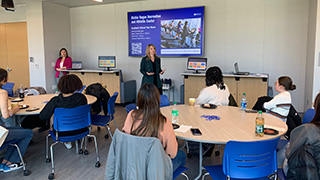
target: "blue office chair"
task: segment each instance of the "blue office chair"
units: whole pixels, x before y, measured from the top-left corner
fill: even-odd
[[[83,91],[86,87],[84,84],[82,89],[77,92],[81,93],[83,92]]]
[[[130,103],[132,104],[127,104],[129,105],[125,106],[125,108],[128,114],[131,110],[133,110],[137,109],[137,107],[134,103]]]
[[[2,86],[2,89],[6,90],[8,92],[8,96],[11,97],[13,97],[13,88],[15,84],[16,83],[12,83],[8,82],[6,84]]]
[[[23,163],[23,168],[24,176],[28,176],[30,173],[30,171],[28,170],[26,170],[24,161],[23,160],[20,150],[20,149],[17,144],[18,142],[19,144],[20,140],[12,140],[10,141],[9,141],[5,143],[3,143],[0,147],[0,151],[4,149],[5,148],[10,145],[11,146],[15,146],[17,149],[17,151],[21,160],[22,165]]]
[[[223,158],[223,165],[207,166],[203,167],[209,172],[204,175],[202,179],[209,174],[214,179],[228,179],[232,178],[247,179],[253,179],[265,177],[267,178],[268,175],[274,174],[274,179],[277,179],[277,159],[276,150],[279,139],[279,137],[274,139],[250,142],[233,141],[229,141],[226,145]]]
[[[85,105],[73,108],[57,108],[54,110],[53,127],[54,131],[49,131],[49,135],[46,138],[46,162],[48,163],[52,162],[52,170],[47,179],[54,179],[54,174],[55,170],[54,167],[53,150],[53,146],[60,142],[70,142],[80,140],[82,139],[81,148],[83,143],[83,138],[87,136],[94,138],[97,157],[97,161],[94,167],[100,167],[99,155],[96,138],[94,135],[89,134],[89,127],[91,124],[91,104]],[[69,131],[73,131],[82,129],[84,128],[88,128],[86,132],[81,132],[78,134],[70,136],[58,136],[58,133]],[[48,157],[48,139],[50,135],[55,142],[51,144],[50,149],[51,158]],[[86,151],[86,145],[85,148]],[[84,153],[87,154],[89,153]]]
[[[109,122],[113,120],[114,123],[116,128],[118,128],[117,127],[116,123],[114,119],[115,107],[115,102],[117,98],[118,94],[118,92],[116,92],[109,98],[108,103],[108,115],[103,115],[93,114],[91,117],[92,121],[92,125],[101,126],[102,126],[106,127],[106,131],[108,130],[109,133],[112,139],[112,135],[110,129]],[[106,133],[105,138],[108,138],[108,134],[107,135]]]
[[[168,97],[165,95],[160,95],[160,107],[165,107],[170,105]]]
[[[188,169],[189,168],[187,168],[183,166],[179,166],[173,173],[173,180],[177,178],[180,174],[184,176],[187,180],[189,180],[189,177],[183,172]]]
[[[314,117],[315,115],[315,110],[313,108],[309,108],[305,113],[303,117],[303,123],[302,121],[303,124],[308,123],[310,123]]]

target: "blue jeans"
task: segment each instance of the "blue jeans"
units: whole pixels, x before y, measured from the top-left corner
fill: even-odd
[[[172,158],[173,169],[173,173],[179,166],[184,166],[186,163],[186,155],[183,151],[179,150],[178,151],[176,156],[173,160]]]
[[[2,121],[5,125],[5,127],[13,127],[14,125],[13,119],[14,118],[10,117],[6,119],[4,119],[1,115],[0,113],[1,119],[0,121]],[[2,123],[0,122],[0,126]]]
[[[4,143],[5,143],[9,141],[18,139],[20,142],[16,144],[19,146],[21,153],[22,157],[24,155],[27,149],[28,145],[31,140],[33,135],[33,131],[29,129],[24,129],[20,127],[7,127],[7,128],[9,131]],[[21,162],[20,157],[15,146],[8,146],[4,158],[4,160],[8,160],[10,162],[15,162],[13,163]]]

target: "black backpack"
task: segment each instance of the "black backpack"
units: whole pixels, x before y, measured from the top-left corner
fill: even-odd
[[[292,104],[290,107],[289,114],[288,114],[286,123],[288,127],[288,130],[285,136],[289,139],[290,139],[290,134],[293,129],[298,126],[302,124],[302,122],[301,118],[296,110],[293,106]]]
[[[102,103],[104,114],[107,115],[108,113],[108,111],[107,104],[110,97],[110,95],[106,89],[99,83],[95,83],[88,86],[85,91],[85,94],[87,94],[95,96],[97,99],[97,101],[91,105],[93,113],[99,114],[101,110],[101,105]]]

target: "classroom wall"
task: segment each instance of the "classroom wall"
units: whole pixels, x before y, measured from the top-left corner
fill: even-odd
[[[304,110],[305,100],[306,62],[307,53],[309,10],[309,1],[303,0],[215,0],[208,1],[202,0],[195,1],[191,0],[179,0],[175,1],[167,0],[149,0],[147,1],[133,2],[70,8],[71,30],[71,39],[73,59],[79,61],[83,61],[85,68],[97,69],[97,55],[117,55],[117,68],[122,69],[125,80],[136,79],[139,89],[142,76],[139,71],[139,67],[141,58],[128,57],[127,11],[136,11],[173,8],[179,8],[182,4],[186,7],[197,6],[205,6],[205,47],[204,56],[208,58],[209,66],[219,65],[225,73],[232,71],[234,62],[238,62],[241,71],[270,73],[270,86],[274,87],[274,83],[279,76],[286,75],[291,76],[298,89],[292,92],[293,105],[301,112]],[[186,57],[180,58],[162,58],[162,68],[167,70],[162,78],[172,78],[175,86],[175,100],[179,102],[179,88],[183,81],[183,77],[179,75],[186,70]]]
[[[71,44],[70,16],[70,8],[64,6],[58,5],[48,2],[43,2],[43,20],[44,42],[44,46],[46,77],[46,90],[50,93],[54,93],[56,89],[55,71],[54,67],[59,54],[59,50],[64,46],[68,51],[69,56],[72,57]]]

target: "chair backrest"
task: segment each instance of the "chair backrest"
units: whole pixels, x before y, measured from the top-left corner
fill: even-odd
[[[170,157],[165,153],[161,143],[159,139],[152,137],[145,137],[135,136],[121,132],[117,128],[113,137],[113,139],[109,149],[108,159],[106,167],[106,179],[140,179],[138,180],[155,179],[159,180],[162,179],[172,179],[172,162]]]
[[[224,153],[223,162],[223,171],[225,175],[232,178],[247,179],[251,179],[256,178],[265,177],[273,173],[277,170],[277,157],[276,155],[277,145],[280,138],[279,137],[274,139],[268,140],[250,142],[230,141],[226,144]]]
[[[130,103],[132,104],[127,104],[129,105],[125,106],[125,108],[128,114],[131,110],[133,110],[137,109],[137,107],[134,103]]]
[[[315,115],[315,110],[313,108],[309,108],[305,113],[303,117],[303,123],[302,121],[303,124],[311,122]]]
[[[8,92],[8,96],[13,97],[13,88],[15,84],[16,83],[12,83],[8,82],[6,84],[2,86],[2,89],[6,90]]]
[[[83,91],[86,87],[84,84],[82,89],[77,92],[81,93],[83,92]]]
[[[92,105],[88,104],[84,105],[73,108],[56,108],[54,111],[53,126],[54,130],[59,132],[70,131],[81,129],[87,127],[91,125],[91,106]]]
[[[114,92],[114,94],[109,98],[108,103],[108,113],[110,117],[110,120],[114,119],[114,116],[113,116],[115,112],[115,102],[119,93],[118,92]]]
[[[168,105],[170,105],[168,97],[165,95],[160,95],[160,107],[170,106]]]

